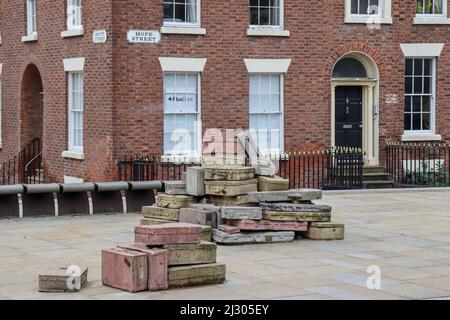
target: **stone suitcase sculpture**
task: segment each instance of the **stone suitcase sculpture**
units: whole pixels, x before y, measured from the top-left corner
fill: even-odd
[[[262,209],[258,207],[222,207],[221,212],[221,218],[223,219],[256,220],[261,220],[262,218]]]
[[[323,223],[319,222],[314,222],[309,225],[307,232],[304,233],[304,236],[309,239],[320,240],[344,240],[344,228],[345,230],[344,224],[340,224],[331,222],[327,222]]]
[[[190,203],[192,203],[196,202],[194,197],[192,196],[180,195],[171,195],[160,193],[157,197],[157,207],[175,209],[179,209],[184,207],[188,207]]]
[[[223,224],[218,226],[218,230],[219,230],[226,233],[233,234],[240,233],[241,231],[239,228],[232,225],[227,225],[229,224],[224,225]],[[251,220],[234,220],[237,221],[253,221]],[[228,220],[228,223],[230,223],[231,220]]]
[[[276,176],[272,178],[273,177],[258,176],[258,191],[282,191],[289,190],[289,180]]]
[[[255,175],[255,170],[254,168],[239,166],[221,166],[219,167],[210,167],[204,169],[205,175],[205,180],[222,181],[241,181],[250,180],[254,179]]]
[[[102,250],[102,281],[104,285],[109,286],[130,292],[148,291],[148,259],[147,254],[120,248],[111,248],[113,249]]]
[[[257,182],[256,178],[251,180],[235,181],[205,181],[205,189],[207,195],[220,196],[231,196],[229,197],[235,196],[244,195],[250,192],[257,192]]]
[[[260,203],[259,205],[262,209],[267,210],[275,211],[292,212],[311,212],[330,213],[332,209],[330,206],[322,205],[303,204],[289,203]]]
[[[180,209],[173,209],[165,208],[154,206],[147,206],[142,208],[142,210],[144,217],[148,218],[161,219],[167,220],[178,221],[179,219],[179,213]]]
[[[148,290],[152,291],[156,291],[168,289],[168,271],[169,252],[166,250],[155,248],[150,248],[144,245],[134,243],[136,244],[118,245],[119,249],[120,248],[141,252],[147,254],[148,260]]]
[[[268,243],[287,242],[294,241],[295,233],[290,231],[284,232],[250,232],[234,234],[230,234],[213,228],[213,239],[217,242],[223,244],[229,244],[234,245],[241,244]]]
[[[303,222],[329,222],[331,219],[331,213],[313,212],[291,212],[273,211],[263,210],[263,220],[280,221]]]
[[[254,220],[228,220],[227,223],[241,230],[246,231],[294,231],[298,232],[303,231],[307,231],[308,227],[308,222],[280,222],[265,220],[256,221]]]
[[[187,194],[194,196],[204,196],[205,194],[204,175],[204,169],[201,167],[188,167],[186,173],[186,183],[187,181],[186,188]]]
[[[173,267],[169,268],[169,287],[172,288],[205,285],[220,284],[224,282],[225,278],[226,268],[224,264],[206,264],[202,265],[186,266]]]
[[[169,195],[185,195],[187,194],[186,189],[186,183],[182,181],[165,181],[164,184],[165,189],[165,193]]]
[[[176,244],[164,245],[162,248],[167,250],[169,253],[169,266],[186,265],[203,264],[216,263],[217,245],[210,242],[205,242],[203,241],[198,244]]]
[[[215,210],[214,210],[187,208],[180,209],[179,222],[183,222],[195,224],[206,225],[213,227],[213,228],[217,228],[217,214]]]
[[[60,267],[52,267],[39,274],[39,291],[44,292],[77,292],[83,289],[87,285],[88,279],[88,268],[84,266],[80,268],[81,267],[75,266],[64,266]]]
[[[209,196],[208,198],[208,202],[213,205],[220,206],[234,206],[245,205],[249,204],[249,200],[248,195],[239,195],[237,196]]]
[[[201,235],[201,227],[198,225],[183,223],[170,223],[166,224],[145,226],[139,226],[135,227],[135,242],[138,243],[150,246],[155,246],[169,244],[191,244],[200,243]]]

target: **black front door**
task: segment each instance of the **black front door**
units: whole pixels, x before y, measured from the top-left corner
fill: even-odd
[[[362,87],[358,86],[338,86],[335,90],[335,145],[337,146],[362,148]]]

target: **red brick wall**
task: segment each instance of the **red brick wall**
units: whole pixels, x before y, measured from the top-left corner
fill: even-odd
[[[157,154],[162,152],[163,77],[157,57],[195,57],[208,59],[202,78],[202,115],[203,127],[246,128],[248,124],[248,76],[243,58],[291,58],[292,62],[285,79],[285,148],[291,150],[308,146],[329,145],[331,140],[331,74],[334,63],[344,54],[353,51],[360,51],[368,55],[377,63],[380,73],[380,135],[381,149],[386,139],[399,139],[403,131],[404,58],[399,44],[419,42],[448,42],[448,26],[413,25],[415,2],[393,1],[393,25],[384,25],[378,30],[369,30],[366,25],[344,24],[344,1],[285,1],[285,27],[292,35],[288,38],[262,37],[250,37],[246,35],[248,20],[248,1],[223,2],[202,0],[202,27],[207,29],[207,36],[177,35],[162,35],[162,42],[156,45],[126,44],[126,31],[133,28],[159,30],[162,24],[162,1],[129,1],[125,3],[115,0],[114,36],[117,44],[114,49],[115,83],[115,142],[114,155],[119,158],[137,152]],[[450,114],[446,109],[449,99],[446,93],[450,86],[445,80],[450,74],[448,49],[447,45],[438,61],[437,120],[436,131],[446,139],[450,138],[450,132],[446,127]],[[385,94],[398,94],[398,103],[394,105],[384,105]]]
[[[159,30],[162,24],[163,13],[161,0],[121,0],[89,1],[84,7],[85,36],[62,40],[59,33],[65,29],[64,1],[40,0],[38,6],[38,42],[22,44],[20,39],[25,32],[23,0],[2,1],[0,61],[3,65],[3,133],[4,141],[0,159],[17,150],[20,133],[20,85],[25,68],[30,63],[36,64],[43,78],[44,96],[44,145],[46,172],[50,180],[61,180],[63,175],[79,176],[89,180],[105,180],[114,178],[115,160],[137,153],[160,154],[163,150],[163,76],[157,57],[195,57],[208,59],[202,78],[202,112],[203,128],[246,128],[248,124],[248,75],[243,58],[290,58],[292,62],[285,78],[285,149],[290,150],[307,146],[327,146],[331,140],[331,77],[332,67],[339,57],[350,51],[360,51],[370,56],[377,64],[380,71],[380,149],[387,139],[399,139],[403,131],[404,58],[399,43],[441,42],[446,44],[438,63],[437,74],[436,131],[446,140],[450,140],[450,113],[447,109],[450,99],[447,93],[450,89],[450,59],[448,43],[448,26],[413,25],[415,1],[393,1],[393,25],[384,25],[378,30],[369,30],[366,25],[344,24],[344,1],[297,1],[285,0],[285,27],[291,34],[289,38],[266,37],[250,37],[245,34],[248,24],[248,0],[230,1],[202,0],[202,27],[207,29],[207,36],[181,35],[162,35],[161,44],[128,44],[125,33],[130,29]],[[66,77],[62,64],[63,58],[86,56],[85,76],[85,161],[62,159],[61,152],[67,148],[67,116]],[[108,29],[109,37],[107,44],[93,45],[91,37],[94,29]],[[398,94],[398,104],[385,105],[384,97],[388,94]]]
[[[21,123],[21,113],[25,114],[27,110],[21,109],[21,86],[25,71],[29,64],[36,65],[42,78],[44,96],[43,137],[43,145],[45,174],[47,181],[62,181],[65,174],[89,180],[106,180],[111,178],[112,161],[112,42],[94,45],[92,41],[92,31],[98,29],[106,29],[111,36],[111,0],[95,1],[88,1],[83,12],[83,20],[85,27],[84,37],[61,38],[61,32],[66,30],[66,1],[40,0],[37,4],[37,22],[38,42],[22,43],[21,38],[26,32],[24,0],[2,0],[1,5],[0,27],[2,39],[0,47],[0,63],[3,63],[3,148],[0,152],[0,160],[8,157],[20,149],[20,136],[27,136],[26,132],[30,130],[27,121]],[[62,158],[62,152],[68,148],[67,129],[67,75],[64,70],[63,58],[86,57],[84,86],[85,96],[84,104],[85,112],[84,116],[85,136],[84,144],[85,152],[85,161]]]

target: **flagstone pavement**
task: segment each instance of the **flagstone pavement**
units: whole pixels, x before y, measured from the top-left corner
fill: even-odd
[[[0,220],[0,299],[256,299],[450,299],[450,190],[442,191],[370,193],[327,193],[319,203],[332,205],[334,221],[346,223],[346,239],[342,241],[315,241],[303,239],[291,243],[262,245],[222,246],[218,247],[218,261],[227,265],[227,280],[224,284],[163,291],[154,293],[147,292],[132,294],[101,285],[100,249],[110,247],[117,243],[133,242],[133,227],[139,222],[138,214],[35,218]],[[85,265],[89,267],[89,286],[78,293],[40,293],[37,289],[37,275],[49,265],[61,265],[68,264]],[[379,266],[381,273],[381,290],[368,290],[367,284],[369,266]]]

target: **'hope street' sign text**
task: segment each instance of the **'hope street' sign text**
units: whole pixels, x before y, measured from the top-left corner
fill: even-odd
[[[96,43],[106,43],[107,39],[107,34],[106,30],[95,30],[93,33],[93,42]]]
[[[127,32],[127,36],[128,42],[133,43],[148,43],[150,44],[159,43],[161,39],[161,35],[158,31],[146,30],[130,30]]]

